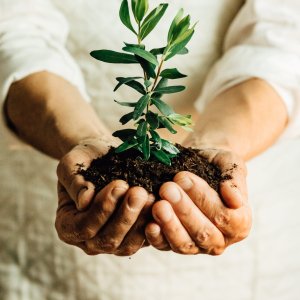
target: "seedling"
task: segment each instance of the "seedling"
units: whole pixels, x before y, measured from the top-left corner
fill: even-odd
[[[186,86],[178,85],[169,85],[169,80],[187,77],[175,68],[163,69],[164,62],[169,60],[176,55],[183,55],[188,53],[187,45],[193,36],[195,25],[191,26],[189,15],[184,16],[183,8],[179,10],[172,23],[169,30],[166,45],[160,48],[156,48],[148,51],[143,41],[155,28],[167,10],[168,4],[164,3],[155,8],[149,13],[149,0],[131,0],[131,12],[127,0],[123,0],[120,8],[119,15],[122,22],[137,38],[137,44],[124,43],[123,53],[110,50],[96,50],[91,52],[92,57],[103,62],[117,64],[138,64],[142,67],[143,76],[128,77],[117,77],[118,84],[113,91],[117,91],[123,84],[135,90],[142,95],[137,102],[115,101],[120,105],[128,107],[133,110],[121,117],[120,121],[122,125],[126,124],[133,121],[136,129],[124,129],[114,132],[113,136],[120,138],[123,142],[115,151],[118,153],[134,148],[140,152],[145,160],[149,160],[152,157],[167,165],[171,165],[171,159],[178,155],[179,151],[177,147],[169,141],[162,138],[157,130],[165,128],[173,134],[177,133],[173,126],[179,126],[187,130],[191,130],[192,121],[190,115],[185,115],[177,114],[167,103],[162,100],[163,95],[178,93],[184,91]],[[134,27],[131,21],[131,16],[133,16],[136,24]]]

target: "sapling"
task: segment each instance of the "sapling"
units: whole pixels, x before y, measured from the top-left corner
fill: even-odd
[[[130,122],[134,121],[135,129],[131,128],[119,130],[113,133],[113,136],[120,138],[123,143],[115,150],[117,154],[133,148],[139,151],[145,160],[149,160],[150,157],[155,158],[159,161],[167,165],[171,165],[171,159],[177,156],[180,152],[178,148],[169,141],[162,138],[159,134],[158,129],[166,129],[173,134],[177,133],[173,126],[180,126],[187,130],[191,130],[192,121],[190,115],[183,115],[175,113],[173,109],[162,99],[163,95],[176,93],[184,91],[186,86],[178,85],[169,85],[169,80],[187,77],[175,68],[163,69],[164,63],[172,58],[176,55],[183,55],[188,53],[187,45],[193,36],[195,25],[191,26],[190,15],[184,16],[184,12],[181,8],[173,20],[169,29],[166,43],[163,47],[153,49],[149,51],[143,42],[148,35],[153,31],[167,10],[168,4],[163,3],[148,13],[149,7],[149,0],[131,0],[131,11],[127,0],[123,0],[120,8],[119,15],[122,22],[136,37],[136,44],[124,43],[123,52],[118,52],[110,50],[96,50],[91,52],[91,56],[98,60],[108,63],[121,64],[138,64],[141,66],[143,75],[131,77],[116,77],[118,83],[113,91],[117,91],[122,85],[126,85],[140,93],[141,97],[135,102],[125,102],[114,100],[118,104],[132,109],[132,111],[122,116],[120,120],[121,124],[124,125]],[[131,22],[133,15],[136,25]]]

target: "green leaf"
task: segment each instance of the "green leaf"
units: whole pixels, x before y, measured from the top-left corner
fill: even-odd
[[[131,107],[135,107],[136,103],[137,102],[120,102],[116,100],[113,101],[115,102],[122,106]]]
[[[172,108],[164,102],[161,100],[156,98],[152,98],[151,100],[153,104],[157,107],[162,114],[166,116],[173,114],[174,114],[174,112]]]
[[[158,150],[161,149],[162,145],[162,140],[158,133],[153,130],[150,130],[151,136],[154,142],[156,143]]]
[[[176,154],[180,153],[179,149],[171,143],[169,141],[162,139],[162,148],[166,151],[171,154],[178,155]]]
[[[189,29],[190,23],[190,16],[188,15],[180,21],[174,29],[171,43],[177,39],[180,35],[184,33]]]
[[[140,93],[144,95],[145,93],[146,95],[146,91],[141,83],[138,82],[134,79],[142,79],[142,77],[117,77],[116,79],[119,83],[115,88],[114,90],[115,92],[118,88],[124,84],[134,89]]]
[[[151,53],[147,51],[137,47],[124,47],[123,49],[124,51],[132,53],[138,56],[143,58],[156,66],[159,64],[155,56]]]
[[[114,63],[114,64],[118,63],[123,64],[134,64],[138,63],[137,58],[136,60],[135,56],[129,54],[117,52],[109,50],[95,50],[90,53],[91,56],[96,59],[105,62],[110,63]]]
[[[138,142],[135,140],[129,140],[131,141],[126,141],[117,148],[115,150],[116,153],[120,153],[125,151],[138,145]]]
[[[168,54],[166,56],[166,60],[167,60],[174,56],[184,49],[185,47],[191,39],[194,33],[194,27],[188,30],[177,38],[172,45],[168,50]]]
[[[157,67],[146,60],[138,56],[136,56],[136,57],[140,64],[147,76],[147,78],[156,78],[156,74],[155,69]]]
[[[155,48],[149,51],[154,55],[157,56],[158,55],[162,55],[164,52],[166,48],[167,47],[164,47],[160,48]]]
[[[168,116],[169,121],[170,121],[174,124],[181,126],[189,126],[193,125],[192,118],[191,120],[191,115],[184,115],[173,113]]]
[[[135,120],[137,120],[143,113],[148,104],[150,99],[150,96],[151,95],[147,94],[140,98],[140,99],[137,103],[134,111],[133,118]]]
[[[142,144],[142,151],[144,155],[145,160],[148,160],[150,157],[150,143],[148,135],[146,135],[144,140]]]
[[[154,113],[150,111],[146,114],[146,119],[149,124],[151,129],[153,130],[157,130],[155,129],[159,128],[159,121],[158,114]]]
[[[156,26],[160,20],[163,16],[168,6],[168,4],[164,3],[162,4],[161,4],[151,12],[150,13],[146,18],[143,23],[141,27],[140,38],[141,40],[145,39]]]
[[[114,91],[116,91],[124,84],[126,84],[135,80],[136,79],[141,79],[144,77],[118,77],[115,79],[119,82],[115,88]]]
[[[168,84],[168,79],[166,78],[161,78],[158,84],[156,85],[155,90],[158,89],[166,87]],[[156,93],[156,92],[152,94],[152,97],[155,98],[159,98],[163,95],[160,93]]]
[[[138,126],[137,131],[137,135],[141,137],[145,136],[147,132],[148,127],[148,123],[144,120],[142,120]]]
[[[168,83],[168,79],[166,78],[162,78],[159,82],[156,87],[156,89],[158,89],[166,87]]]
[[[152,81],[150,80],[145,80],[144,83],[145,87],[148,88],[152,85]]]
[[[153,150],[152,153],[158,160],[164,164],[171,166],[171,161],[168,155],[161,150]]]
[[[127,124],[129,121],[133,120],[133,112],[129,112],[131,113],[126,114],[120,118],[119,122],[123,125]]]
[[[137,35],[137,33],[133,27],[130,18],[129,7],[128,2],[127,0],[123,0],[121,4],[120,10],[119,13],[120,18],[123,24],[130,30]]]
[[[170,87],[166,87],[156,88],[155,91],[156,93],[165,94],[171,94],[180,92],[184,90],[185,90],[185,86],[168,86]]]
[[[131,3],[132,11],[135,17],[135,18],[137,22],[136,16],[136,12],[135,14],[136,10],[137,2],[139,0],[131,0]]]
[[[164,117],[159,116],[158,119],[159,117],[159,121],[162,126],[167,129],[173,134],[176,134],[177,132],[172,126],[172,124]]]
[[[132,81],[127,83],[126,84],[126,85],[134,89],[140,93],[144,95],[146,94],[146,90],[144,88],[142,84],[136,81]]]
[[[180,21],[183,15],[184,11],[181,7],[177,14],[173,20],[168,33],[168,42],[170,43],[172,41],[173,33],[174,30]]]
[[[177,54],[180,55],[185,55],[189,53],[189,51],[185,46],[183,49],[182,47],[182,51],[181,49]]]
[[[138,0],[135,7],[135,15],[138,22],[140,22],[144,17],[148,10],[149,6],[148,0]]]
[[[175,68],[171,69],[165,69],[160,75],[161,77],[169,79],[175,79],[184,78],[188,76],[181,73]]]
[[[143,44],[132,44],[124,42],[125,46],[129,47],[133,47],[140,48],[144,50],[145,50],[145,45]]]
[[[119,130],[114,132],[112,135],[115,137],[119,138],[123,141],[129,140],[130,139],[134,137],[136,133],[136,130],[134,129],[122,129],[124,130]]]

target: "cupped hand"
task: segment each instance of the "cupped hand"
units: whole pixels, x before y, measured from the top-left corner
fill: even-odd
[[[146,228],[146,233],[147,239],[151,245],[160,250],[172,250],[177,253],[184,254],[195,254],[202,253],[214,255],[220,255],[230,245],[246,238],[250,230],[252,221],[251,212],[247,197],[246,176],[246,169],[244,161],[230,151],[219,149],[203,149],[200,154],[205,157],[212,163],[218,166],[221,170],[223,175],[229,175],[227,180],[220,183],[219,194],[209,186],[206,181],[189,172],[180,172],[174,178],[173,182],[168,182],[162,185],[160,192],[161,200],[154,204],[152,211],[155,221],[148,224]]]
[[[105,253],[123,256],[131,255],[147,244],[145,238],[145,227],[151,216],[151,210],[154,200],[154,196],[146,192],[146,190],[140,187],[129,187],[127,183],[121,180],[117,180],[110,183],[95,195],[94,187],[90,182],[86,182],[82,176],[77,174],[78,164],[83,165],[87,167],[93,159],[107,152],[108,147],[99,140],[93,140],[91,141],[86,141],[75,147],[66,155],[62,159],[59,164],[57,169],[58,181],[58,198],[59,202],[57,212],[55,225],[59,238],[67,243],[82,248],[88,255],[93,255]]]

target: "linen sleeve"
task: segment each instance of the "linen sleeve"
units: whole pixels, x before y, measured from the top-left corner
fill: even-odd
[[[7,95],[9,88],[13,82],[17,81],[33,73],[41,71],[48,71],[60,76],[67,80],[72,84],[77,87],[85,99],[89,99],[86,93],[84,82],[79,68],[65,47],[66,40],[68,33],[68,25],[64,17],[52,4],[50,0],[0,0],[0,103],[2,108]],[[2,112],[0,117],[1,123],[1,131],[11,143],[17,142],[17,138],[9,131],[5,123],[3,109],[1,109]]]
[[[284,135],[293,136],[300,135],[300,16],[300,0],[249,0],[244,5],[232,23],[225,37],[223,56],[216,63],[208,74],[200,97],[195,104],[198,111],[202,111],[206,104],[216,96],[226,90],[242,82],[251,78],[259,78],[268,82],[281,97],[285,104],[289,115],[289,125]]]

